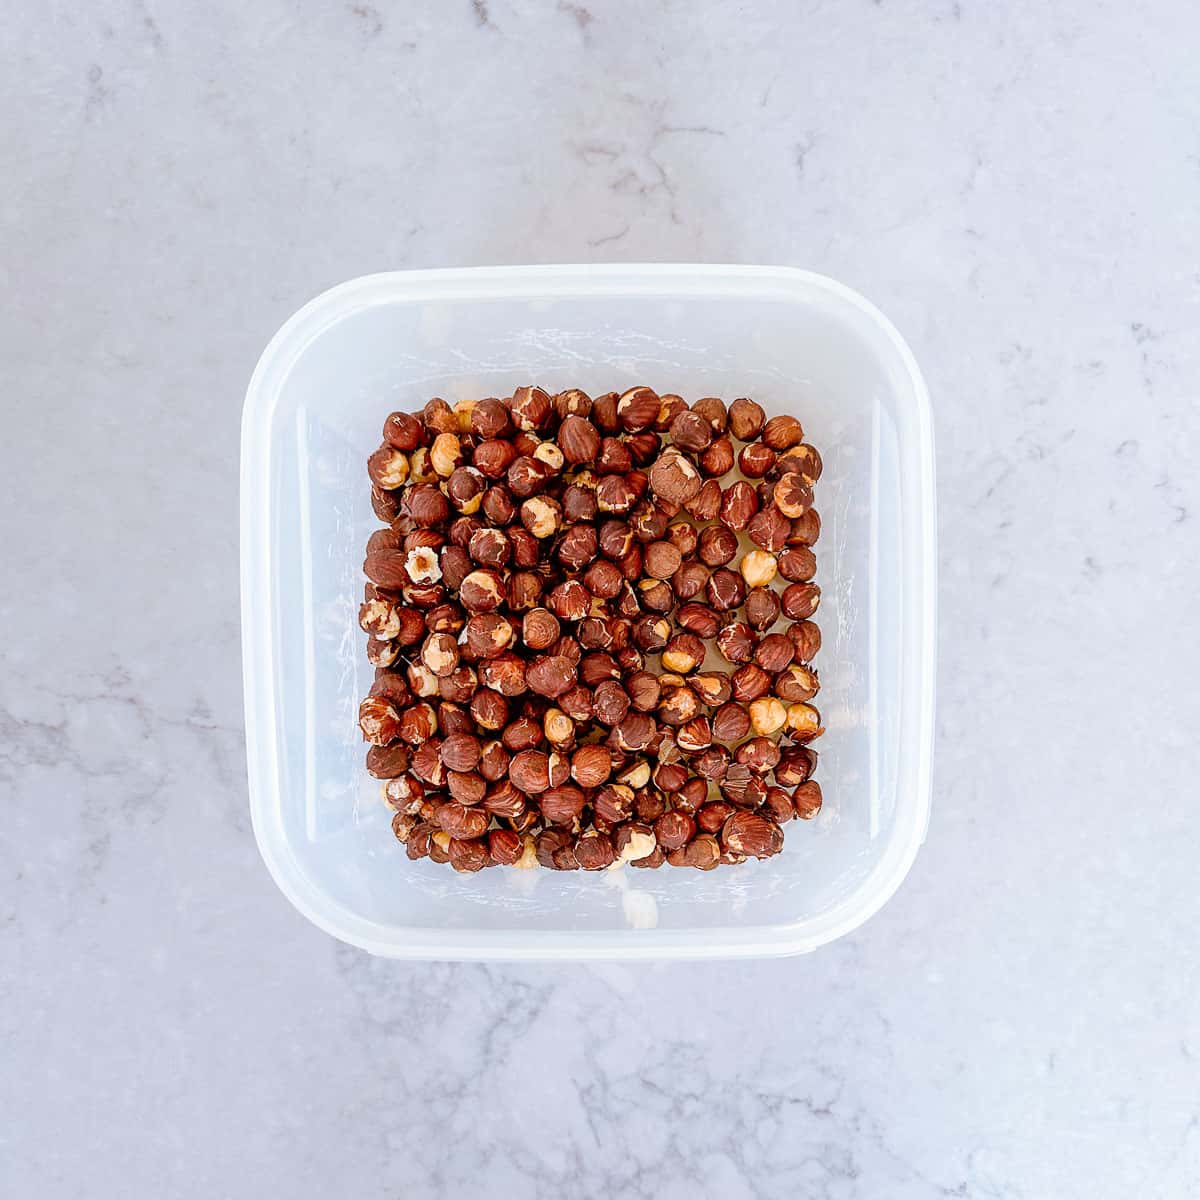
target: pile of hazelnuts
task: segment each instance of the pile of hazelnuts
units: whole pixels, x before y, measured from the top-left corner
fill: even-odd
[[[358,713],[371,775],[383,781],[394,832],[412,859],[429,858],[469,873],[491,865],[597,870],[616,864],[712,868],[779,853],[786,821],[815,816],[822,803],[811,742],[824,731],[816,708],[819,588],[814,582],[820,519],[811,504],[822,461],[793,415],[771,417],[752,399],[686,401],[642,386],[593,398],[577,388],[555,394],[527,385],[506,399],[431,401],[418,413],[392,412],[368,464],[374,512],[388,526],[370,535],[364,567],[369,582],[359,617],[376,679]]]

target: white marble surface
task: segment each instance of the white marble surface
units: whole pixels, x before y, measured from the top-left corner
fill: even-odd
[[[1197,818],[1200,349],[1200,94],[1194,60],[1200,19],[1185,0],[993,4],[964,0],[556,3],[511,0],[173,5],[158,0],[16,1],[0,61],[3,480],[0,592],[0,1194],[15,1197],[484,1197],[1153,1198],[1194,1196],[1200,1184],[1200,981]],[[751,260],[810,266],[859,287],[895,319],[924,363],[938,416],[942,569],[936,799],[929,839],[908,882],[882,913],[845,941],[797,961],[657,968],[409,965],[378,961],[330,941],[292,910],[262,869],[247,822],[241,729],[236,518],[238,423],[243,388],[260,348],[291,310],[330,283],[381,267],[580,260]]]

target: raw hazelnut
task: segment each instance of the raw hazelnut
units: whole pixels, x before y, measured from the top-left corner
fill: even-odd
[[[807,741],[818,737],[824,731],[820,723],[820,715],[817,709],[806,703],[797,703],[786,706],[786,723],[788,735],[795,741]]]
[[[692,411],[702,417],[708,422],[714,433],[721,434],[725,432],[728,426],[729,414],[724,402],[719,397],[704,397],[694,402],[691,407]]]
[[[719,478],[732,470],[735,458],[733,444],[729,437],[725,436],[716,439],[699,457],[699,466],[701,471],[710,478]]]
[[[479,443],[472,454],[472,464],[479,473],[488,479],[495,480],[506,478],[509,470],[517,456],[516,451],[511,442],[490,440]],[[486,498],[484,502],[486,508]]]
[[[683,556],[678,548],[669,541],[656,541],[647,545],[644,554],[644,568],[648,576],[661,580],[669,579],[681,568]]]
[[[608,835],[594,831],[590,831],[581,835],[574,844],[575,857],[580,867],[586,870],[601,870],[613,864],[615,857],[613,843]]]
[[[478,807],[464,805],[456,801],[450,800],[438,806],[434,815],[435,824],[454,838],[468,839],[481,837],[485,834],[489,823],[489,814]]]
[[[589,524],[577,524],[566,529],[556,549],[556,554],[563,565],[572,570],[581,570],[596,557],[598,546],[597,531]]]
[[[548,465],[529,455],[521,455],[514,459],[505,476],[508,488],[512,495],[521,499],[529,498],[541,490],[553,472]]]
[[[681,863],[672,865],[681,865],[705,871],[714,869],[719,863],[721,855],[720,847],[716,838],[707,834],[698,834],[692,842],[683,850]]]
[[[732,530],[739,531],[745,530],[758,510],[758,497],[752,485],[745,481],[739,480],[730,485],[723,493],[720,511],[720,520]]]
[[[761,435],[762,441],[772,449],[778,452],[782,452],[800,444],[803,440],[803,431],[800,423],[794,416],[784,415],[771,418],[763,427]]]
[[[650,716],[641,712],[630,712],[613,730],[618,748],[626,752],[637,752],[645,749],[654,737],[656,730],[655,722]]]
[[[601,651],[594,651],[581,658],[579,666],[579,674],[584,685],[594,688],[604,680],[615,680],[620,678],[619,667],[612,655]]]
[[[684,723],[678,730],[676,736],[677,746],[686,753],[696,753],[709,747],[712,742],[712,729],[706,717],[698,716]]]
[[[446,478],[452,475],[463,459],[461,444],[457,435],[450,432],[443,432],[436,437],[430,449],[430,463],[437,475]]]
[[[697,668],[703,661],[706,651],[703,641],[693,633],[683,633],[672,638],[662,652],[662,665],[666,670],[686,675]]]
[[[808,509],[812,502],[812,493],[811,488],[798,473],[788,473],[781,476],[773,485],[772,498],[775,505],[784,516],[791,518],[801,517]]]
[[[695,824],[691,817],[679,811],[671,811],[663,814],[655,823],[654,830],[658,844],[668,851],[685,846],[695,834]]]
[[[650,471],[650,486],[656,496],[676,504],[683,504],[698,493],[702,482],[696,467],[684,456],[674,451],[668,451],[659,458]]]
[[[747,592],[744,606],[745,608],[746,623],[759,632],[774,625],[780,613],[780,601],[778,595],[767,587],[756,587]]]
[[[509,706],[507,700],[499,693],[487,688],[479,688],[470,699],[470,709],[473,719],[480,728],[490,731],[499,731],[505,727],[509,716]]]
[[[612,474],[626,474],[633,469],[633,458],[627,446],[616,438],[606,437],[601,442],[595,461],[596,472],[603,475]]]
[[[814,545],[820,537],[821,523],[819,514],[812,508],[793,521],[788,540],[788,545]]]
[[[742,448],[738,456],[739,470],[749,479],[761,478],[767,475],[775,465],[776,455],[773,450],[761,443],[752,443]]]
[[[609,778],[612,768],[612,758],[607,748],[601,745],[586,745],[578,748],[574,753],[571,760],[571,775],[580,786],[586,789],[599,787]]]
[[[529,749],[515,753],[509,767],[509,779],[517,789],[529,795],[544,792],[550,785],[548,755],[541,751]]]
[[[391,666],[396,660],[400,652],[400,646],[393,641],[372,637],[368,639],[367,656],[369,662],[376,667],[383,668]]]
[[[554,442],[543,442],[535,448],[533,455],[534,459],[546,465],[554,475],[561,472],[565,465],[565,458],[562,451]]]
[[[759,813],[739,811],[732,814],[727,820],[721,831],[721,842],[725,848],[737,854],[743,854],[761,859],[779,853],[783,844],[783,833],[775,821]]]
[[[794,647],[790,639],[785,634],[769,634],[760,641],[755,651],[755,661],[766,671],[774,675],[784,670],[792,661],[794,654]]]
[[[536,693],[551,698],[557,698],[576,685],[576,672],[574,664],[566,657],[559,655],[551,655],[535,659],[527,666],[526,679],[529,688]]]
[[[738,608],[744,600],[746,593],[746,585],[739,574],[727,568],[722,567],[713,571],[706,588],[707,598],[714,608],[723,612]]]
[[[789,546],[780,554],[778,564],[779,573],[790,582],[809,582],[816,573],[816,560],[813,552],[808,546]]]
[[[632,508],[637,499],[637,493],[631,481],[632,476],[609,475],[604,477],[597,486],[596,491],[597,507],[600,512],[611,513],[626,513]]]
[[[513,422],[521,430],[528,432],[536,432],[546,427],[550,419],[552,411],[552,402],[550,396],[540,388],[533,386],[527,386],[516,389],[509,406]]]
[[[748,626],[741,622],[734,621],[724,626],[717,635],[717,648],[724,658],[731,663],[738,664],[749,662],[753,655],[754,648],[756,644],[754,634]]]
[[[398,744],[389,745],[371,745],[366,757],[367,772],[377,779],[390,779],[402,775],[409,767],[409,754],[405,747]]]
[[[680,600],[687,601],[699,596],[705,589],[710,575],[710,569],[702,563],[693,561],[683,563],[672,579],[673,590]]]
[[[583,574],[582,582],[592,596],[602,599],[611,599],[618,594],[624,581],[621,571],[613,563],[601,559],[592,563]]]
[[[803,621],[812,616],[819,606],[821,591],[815,583],[792,583],[782,593],[781,604],[784,614],[794,621]]]
[[[497,570],[490,568],[481,568],[472,572],[465,577],[459,589],[459,599],[464,608],[471,613],[489,612],[498,608],[505,598],[504,580]]]
[[[540,807],[545,820],[554,825],[570,825],[579,820],[586,802],[586,797],[582,790],[570,784],[565,784],[545,791],[540,798]]]
[[[791,530],[791,521],[782,514],[772,501],[753,516],[746,531],[751,541],[763,550],[777,553],[784,548]]]
[[[819,687],[817,673],[811,667],[795,664],[788,667],[777,676],[774,683],[774,691],[784,702],[797,703],[807,701],[817,694]]]
[[[472,771],[478,764],[481,754],[481,746],[478,738],[467,732],[453,734],[445,738],[440,747],[440,756],[443,763],[450,771],[461,772]]]
[[[440,759],[440,739],[432,738],[418,746],[412,757],[410,769],[417,778],[435,788],[441,788],[445,782],[446,770]]]
[[[664,688],[657,712],[660,719],[665,723],[672,726],[680,726],[698,714],[700,706],[699,701],[694,692],[686,686],[671,686]]]
[[[749,441],[757,437],[762,430],[765,419],[765,413],[761,406],[747,398],[738,398],[729,406],[728,419],[729,429],[733,436],[743,441]]]
[[[593,700],[593,711],[596,719],[604,725],[611,727],[620,723],[628,713],[630,706],[630,697],[616,680],[607,679],[600,682],[596,687]]]
[[[561,523],[561,507],[557,501],[549,497],[537,496],[525,501],[521,506],[520,513],[522,524],[536,538],[543,539],[551,536],[558,531]]]
[[[546,608],[536,607],[525,613],[522,623],[522,639],[531,650],[540,651],[547,649],[557,641],[561,633],[561,626],[556,616]]]
[[[775,556],[764,550],[756,549],[744,555],[739,565],[739,569],[747,585],[752,588],[765,587],[775,578],[777,567]]]
[[[701,487],[694,497],[685,503],[685,509],[698,521],[707,521],[715,519],[719,512],[722,495],[721,486],[717,478],[711,478],[704,481]]]
[[[687,681],[689,686],[694,690],[703,704],[710,707],[726,703],[731,697],[731,686],[728,676],[722,672],[713,671],[694,674]]]
[[[809,781],[798,786],[794,791],[792,797],[795,815],[801,819],[810,819],[818,813],[822,805],[822,794],[820,784],[815,781]]]
[[[402,412],[393,412],[385,420],[383,430],[384,440],[397,449],[407,452],[415,450],[421,443],[423,436],[421,423],[413,414]]]
[[[512,652],[506,652],[494,658],[481,663],[479,669],[479,677],[482,684],[508,697],[516,696],[527,690],[526,663]]]
[[[430,635],[426,640],[421,651],[421,659],[425,666],[437,676],[447,676],[458,666],[459,658],[458,644],[453,636],[449,634],[439,633]]]
[[[802,621],[789,626],[787,633],[796,647],[796,659],[803,662],[810,662],[820,650],[821,644],[821,636],[819,627],[811,621]]]
[[[410,467],[409,458],[403,451],[385,444],[375,451],[368,460],[368,474],[373,484],[382,489],[389,490],[401,487],[408,478]]]
[[[765,696],[770,687],[771,677],[755,663],[748,663],[738,668],[731,676],[732,699],[745,703],[753,701]]]
[[[675,445],[686,451],[698,453],[706,449],[713,440],[714,430],[710,422],[700,415],[692,411],[681,411],[672,420],[669,429],[670,436]]]
[[[774,769],[781,757],[781,752],[776,741],[766,735],[758,735],[738,747],[735,756],[737,762],[745,765],[758,774],[764,774]]]
[[[478,659],[492,658],[507,650],[512,645],[514,638],[513,627],[506,617],[493,613],[472,615],[465,624],[465,644],[471,655]]]
[[[405,774],[388,780],[385,786],[385,799],[388,805],[398,811],[414,814],[418,812],[425,797],[424,785],[411,774]]]
[[[817,758],[816,752],[807,746],[793,746],[781,754],[781,758],[775,769],[776,782],[783,787],[794,787],[808,780],[815,769]]]
[[[480,565],[496,568],[503,567],[509,560],[512,550],[510,540],[503,530],[486,527],[474,531],[469,539],[468,550],[470,558]]]
[[[658,416],[661,404],[659,396],[650,388],[642,386],[629,389],[621,395],[616,405],[616,415],[621,427],[630,432],[637,432],[646,428],[654,423]]]
[[[722,746],[710,746],[703,749],[696,757],[692,758],[690,764],[696,774],[711,782],[718,782],[723,779],[732,760],[729,750]]]
[[[591,600],[588,590],[578,580],[566,580],[556,586],[548,596],[548,605],[553,613],[562,620],[577,621],[586,616],[590,608]]]
[[[487,835],[487,847],[489,856],[492,862],[501,865],[510,865],[516,863],[520,857],[523,849],[523,842],[521,836],[512,830],[496,829],[490,831]]]
[[[709,567],[719,567],[731,561],[737,553],[737,538],[735,533],[724,525],[713,525],[701,531],[698,542],[697,552],[702,563]]]
[[[400,515],[400,503],[399,496],[372,483],[371,494],[371,502],[373,511],[379,520],[389,524]]]

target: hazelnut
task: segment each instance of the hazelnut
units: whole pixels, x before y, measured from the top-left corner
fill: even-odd
[[[490,731],[499,731],[505,727],[509,716],[509,706],[505,697],[499,693],[487,688],[479,688],[470,699],[470,709],[473,719],[480,728]]]
[[[574,844],[574,854],[579,866],[586,870],[600,870],[612,865],[615,859],[615,853],[611,839],[605,834],[593,830],[580,836]]]
[[[711,478],[718,478],[725,475],[732,470],[735,458],[733,444],[729,436],[718,437],[700,456],[698,461],[700,469],[705,475]]]
[[[601,480],[596,489],[597,508],[600,512],[617,513],[626,513],[632,508],[637,499],[637,493],[631,481],[632,476],[608,475]]]
[[[800,444],[803,440],[803,431],[800,423],[794,416],[783,415],[770,418],[763,427],[761,435],[762,441],[773,450],[782,452]]]
[[[775,592],[764,586],[749,590],[745,600],[745,611],[746,621],[754,630],[761,631],[769,628],[775,624],[780,612],[780,600]]]
[[[718,671],[693,674],[688,680],[688,684],[695,692],[703,704],[711,707],[726,703],[731,697],[731,686],[728,676]]]
[[[572,570],[580,570],[596,557],[598,546],[597,531],[589,524],[575,524],[566,529],[556,549],[556,554],[563,565]]]
[[[665,812],[655,823],[654,830],[658,844],[666,850],[673,850],[685,846],[695,834],[695,824],[691,817],[679,811]]]
[[[699,596],[705,589],[710,575],[710,569],[702,563],[693,561],[683,563],[672,579],[673,590],[680,600],[687,601]]]
[[[803,662],[810,662],[820,650],[821,644],[821,635],[819,627],[811,621],[803,621],[790,625],[787,632],[796,648],[796,658]]]
[[[756,549],[744,555],[739,565],[739,569],[747,585],[752,588],[765,587],[774,579],[777,571],[777,563],[774,555],[764,550]]]
[[[561,500],[565,519],[570,522],[585,522],[593,520],[597,516],[598,508],[594,487],[586,487],[578,483],[572,483],[564,490]]]
[[[747,398],[738,398],[730,405],[728,416],[729,429],[733,436],[743,441],[749,441],[757,437],[762,430],[765,420],[765,413],[761,406]]]
[[[809,781],[798,786],[792,794],[792,798],[795,815],[801,819],[810,819],[818,813],[822,805],[822,794],[820,784],[815,781]]]
[[[486,483],[481,473],[473,467],[459,467],[451,474],[446,486],[446,494],[453,505],[464,515],[472,515],[481,508],[482,496],[486,488]]]
[[[475,771],[465,772],[449,771],[447,777],[447,787],[453,799],[465,805],[478,805],[482,800],[486,792],[487,784],[483,777]]]
[[[792,583],[784,591],[781,598],[781,604],[784,615],[795,621],[803,621],[812,616],[819,606],[821,591],[815,583]]]
[[[410,467],[409,457],[400,450],[385,444],[375,451],[368,460],[368,474],[373,484],[382,489],[389,490],[401,487],[408,478]]]
[[[738,668],[731,677],[732,697],[739,702],[750,702],[765,696],[770,687],[771,679],[763,669],[754,663],[748,663]]]
[[[685,503],[699,492],[702,482],[696,467],[684,456],[674,451],[667,451],[657,461],[650,471],[650,486],[655,494],[665,500],[678,504]]]
[[[369,743],[381,746],[386,745],[402,735],[401,714],[389,701],[382,697],[368,697],[359,706],[359,724],[364,740]]]
[[[643,386],[630,389],[621,395],[616,405],[616,415],[621,427],[630,433],[635,433],[655,423],[658,416],[661,404],[660,398],[652,389]]]
[[[506,617],[493,613],[472,615],[467,621],[464,630],[465,644],[471,655],[478,659],[486,659],[494,657],[508,649],[514,641],[514,633],[512,625]]]
[[[712,742],[712,729],[706,717],[698,716],[684,723],[678,730],[676,736],[677,746],[686,753],[696,753],[709,747]]]
[[[525,501],[521,506],[520,513],[522,524],[536,538],[543,539],[551,536],[557,532],[561,523],[561,507],[557,501],[549,497],[537,496]]]
[[[421,658],[424,665],[438,677],[449,675],[458,666],[459,658],[458,644],[452,635],[445,633],[435,633],[427,638],[421,650]]]
[[[509,576],[506,586],[506,598],[509,609],[515,613],[525,611],[537,606],[542,596],[542,579],[537,573],[526,571],[518,571]]]
[[[459,590],[459,599],[464,608],[471,613],[489,612],[498,608],[505,598],[504,579],[494,568],[480,568],[468,574],[464,579]]]
[[[681,861],[672,865],[681,865],[705,871],[714,869],[719,863],[721,855],[720,847],[716,838],[707,834],[698,834],[695,838],[681,853]]]
[[[612,758],[608,749],[601,745],[586,745],[578,748],[574,753],[571,760],[571,775],[582,788],[597,788],[609,778],[612,768]]]
[[[772,501],[764,507],[752,517],[746,531],[750,540],[763,550],[776,553],[784,549],[791,530],[791,521],[782,514]]]
[[[553,473],[548,465],[528,455],[521,455],[514,459],[509,467],[505,478],[510,492],[516,497],[523,499],[530,497],[539,492]]]
[[[721,831],[721,844],[735,854],[743,854],[761,859],[779,853],[783,844],[783,833],[775,821],[759,813],[739,811],[730,815]]]
[[[546,791],[550,785],[548,755],[542,751],[527,749],[515,754],[509,766],[509,779],[517,789],[529,795]]]
[[[693,412],[701,416],[708,422],[714,433],[721,434],[725,433],[729,422],[729,413],[723,401],[716,397],[704,397],[694,402],[691,407]]]
[[[460,772],[472,771],[478,764],[481,754],[481,746],[478,738],[467,732],[453,734],[445,738],[439,749],[442,763],[451,771]]]
[[[678,548],[669,541],[656,541],[647,545],[644,554],[644,568],[648,576],[661,580],[670,579],[682,565],[683,556]]]
[[[745,583],[739,574],[727,568],[722,567],[714,570],[706,587],[706,595],[713,607],[723,612],[737,608],[743,603],[746,593]]]
[[[658,707],[658,716],[665,723],[672,726],[680,726],[699,713],[700,703],[694,692],[686,686],[671,686],[663,689],[662,698]]]
[[[774,684],[774,691],[784,701],[790,703],[798,703],[806,701],[816,695],[819,689],[818,675],[811,667],[796,664],[788,666],[777,675]],[[793,648],[794,644],[788,639]]]
[[[558,443],[566,461],[575,464],[589,463],[595,460],[600,448],[601,439],[598,430],[585,416],[569,415],[563,420],[558,433]]]
[[[594,688],[603,681],[609,679],[614,680],[620,678],[620,671],[618,665],[612,655],[606,652],[598,651],[593,651],[582,657],[579,664],[579,674],[582,681],[586,686]]]
[[[617,825],[612,837],[617,863],[637,863],[653,853],[658,846],[653,830],[645,824],[637,822],[624,822]]]
[[[368,661],[373,665],[380,668],[390,667],[396,660],[400,652],[400,646],[393,641],[372,637],[368,639],[367,654]]]
[[[462,448],[458,437],[454,433],[444,432],[436,437],[430,449],[430,463],[436,474],[444,478],[450,477],[462,462]]]
[[[807,741],[818,737],[824,731],[820,723],[820,715],[817,709],[806,703],[794,703],[786,707],[786,723],[788,735],[795,741]]]
[[[757,774],[764,774],[774,769],[781,759],[781,752],[776,741],[766,735],[758,735],[738,747],[735,755],[736,761],[748,767]]]
[[[611,727],[620,723],[627,714],[631,705],[630,698],[620,684],[614,680],[607,679],[602,681],[596,686],[593,702],[593,712],[595,717],[601,724]]]
[[[647,671],[637,671],[625,679],[625,690],[628,695],[631,707],[640,712],[646,713],[654,711],[657,707],[661,696],[661,690],[657,677]]]
[[[565,460],[562,450],[553,442],[543,442],[535,448],[533,455],[534,459],[546,465],[554,475],[561,472],[565,464]]]
[[[522,639],[531,650],[540,651],[547,649],[557,641],[561,633],[561,626],[556,616],[546,608],[536,607],[525,613],[522,623]]]
[[[820,537],[821,523],[819,514],[812,508],[793,521],[788,540],[788,545],[814,545]]]
[[[556,586],[548,596],[548,605],[552,612],[562,620],[577,621],[586,616],[590,608],[591,600],[588,590],[578,580],[566,580]]]
[[[485,794],[482,804],[483,809],[495,817],[511,820],[517,817],[525,808],[525,796],[508,778],[495,783]]]
[[[530,689],[539,694],[553,699],[562,695],[576,684],[576,668],[569,658],[559,655],[550,655],[534,659],[528,666],[526,672],[526,681]]]
[[[783,515],[789,518],[800,518],[808,509],[812,502],[812,493],[811,488],[798,473],[788,473],[781,476],[773,485],[772,498],[775,505]]]
[[[487,527],[472,531],[467,550],[470,558],[480,565],[496,568],[503,567],[509,560],[512,550],[510,540],[503,530]]]
[[[488,440],[480,443],[475,449],[472,456],[472,466],[485,478],[495,480],[506,478],[509,470],[517,456],[516,451],[511,442],[505,441]],[[486,508],[486,496],[484,502]]]
[[[494,398],[487,398],[476,403],[470,413],[470,431],[480,438],[486,440],[499,438],[511,430],[511,426],[508,408],[499,400]]]
[[[478,807],[464,805],[451,799],[438,806],[434,815],[435,824],[454,838],[468,839],[482,837],[486,832],[490,819],[487,812]]]
[[[580,819],[587,798],[581,789],[572,785],[565,784],[547,790],[540,796],[540,807],[545,820],[554,825],[571,825]]]
[[[481,870],[489,864],[489,854],[486,839],[453,839],[450,843],[448,852],[450,865],[457,871],[464,873],[471,873]]]
[[[757,494],[752,485],[742,479],[731,484],[723,493],[719,516],[724,525],[728,526],[730,530],[741,531],[746,529],[759,507]]]
[[[662,652],[662,665],[666,670],[682,674],[686,674],[696,669],[703,661],[706,651],[703,641],[693,633],[683,633],[672,638]]]
[[[411,414],[403,412],[393,412],[385,420],[383,430],[384,441],[397,449],[407,452],[415,450],[421,443],[423,436],[421,422]]]
[[[511,865],[517,862],[523,852],[523,841],[520,835],[510,830],[496,829],[490,831],[487,835],[487,847],[490,860],[499,865]]]
[[[813,551],[807,546],[788,546],[779,556],[778,565],[779,573],[790,582],[809,582],[816,573],[816,560]]]
[[[773,735],[782,730],[787,721],[787,710],[782,701],[775,697],[763,696],[750,702],[749,710],[751,727],[756,735],[765,736]]]
[[[626,752],[635,752],[643,750],[649,745],[656,732],[655,722],[650,716],[641,712],[635,711],[630,713],[615,727],[614,732],[618,748]]]
[[[406,554],[399,550],[378,550],[367,555],[363,567],[365,575],[379,587],[391,589],[402,589],[410,582],[406,568]]]
[[[516,696],[527,690],[526,666],[523,660],[509,650],[480,664],[479,677],[482,684],[508,697]]]
[[[776,464],[776,453],[762,443],[752,443],[742,448],[738,456],[739,470],[749,479],[761,478],[767,475]]]
[[[366,767],[369,774],[378,779],[389,779],[401,776],[407,771],[409,763],[409,754],[404,746],[394,743],[390,745],[371,745],[366,756]]]
[[[678,413],[671,422],[669,429],[671,439],[680,449],[694,453],[698,453],[706,449],[713,440],[714,430],[710,422],[701,415],[694,412],[685,410]]]
[[[805,782],[810,778],[816,766],[818,756],[814,750],[807,746],[798,745],[790,747],[783,753],[775,769],[776,784],[786,787],[793,787]]]
[[[737,538],[733,530],[723,525],[713,525],[701,531],[698,541],[697,552],[702,563],[709,567],[719,567],[731,561],[737,553]]]
[[[704,481],[701,487],[694,497],[685,503],[684,508],[698,521],[709,521],[715,519],[719,513],[722,495],[721,486],[717,478],[711,478]]]
[[[794,654],[794,647],[790,639],[785,634],[769,634],[760,641],[755,651],[755,661],[766,671],[774,675],[784,670],[792,661]]]
[[[519,387],[514,393],[510,405],[511,418],[518,429],[528,432],[535,432],[546,427],[550,419],[552,411],[552,402],[550,396],[540,388],[533,386]]]

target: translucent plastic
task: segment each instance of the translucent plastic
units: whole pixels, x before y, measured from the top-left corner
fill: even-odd
[[[280,888],[307,917],[336,937],[385,956],[467,959],[758,956],[807,951],[858,926],[896,891],[923,840],[929,812],[934,669],[935,539],[932,433],[927,393],[909,349],[880,313],[855,293],[826,278],[790,269],[728,266],[629,265],[504,268],[383,274],[351,281],[316,298],[286,323],[264,352],[248,389],[243,420],[241,513],[244,663],[250,806],[261,854]],[[824,530],[817,548],[821,589],[820,705],[828,732],[817,744],[825,806],[815,821],[789,823],[781,856],[708,873],[677,869],[563,873],[493,869],[465,877],[429,861],[410,863],[392,836],[378,782],[366,775],[355,713],[373,678],[356,621],[364,543],[375,527],[364,466],[389,410],[418,407],[428,399],[505,395],[530,380],[552,390],[574,385],[594,393],[642,383],[689,397],[753,395],[769,413],[797,413],[826,465],[816,493]]]

